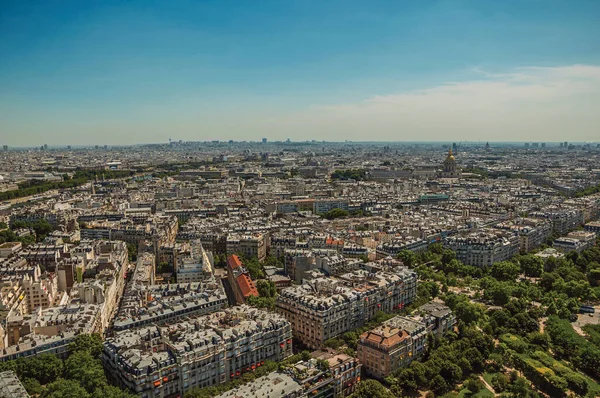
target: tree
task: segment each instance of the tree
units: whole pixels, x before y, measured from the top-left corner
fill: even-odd
[[[447,249],[443,250],[443,251],[441,260],[444,265],[446,265],[450,263],[451,261],[456,259],[456,255],[453,250]]]
[[[256,257],[251,257],[253,258],[248,259],[242,262],[248,271],[252,279],[261,279],[265,277],[265,275],[263,267]]]
[[[469,362],[473,370],[480,373],[483,369],[485,364],[485,359],[478,349],[474,347],[471,347],[464,352],[464,356]],[[476,391],[470,390],[476,392]]]
[[[43,385],[53,382],[61,376],[63,372],[63,362],[54,355],[46,353],[32,358],[20,358],[16,360],[17,373],[19,377],[36,379],[38,381]]]
[[[137,259],[138,249],[137,245],[130,243],[126,243],[128,252],[128,257],[130,262],[136,261]]]
[[[349,397],[354,398],[395,398],[393,394],[377,381],[372,379],[368,379],[358,384],[354,393]]]
[[[498,280],[503,281],[514,281],[521,272],[519,265],[511,261],[501,261],[493,264],[491,271],[491,275]]]
[[[32,396],[34,395],[38,395],[42,393],[43,389],[39,381],[33,378],[22,378],[21,381],[28,394]]]
[[[89,353],[93,358],[99,358],[102,352],[103,344],[100,335],[96,334],[79,334],[69,346],[69,349],[72,353],[81,351]]]
[[[544,267],[544,261],[540,257],[533,255],[530,254],[519,257],[519,263],[522,269],[526,276],[533,277],[538,277],[542,274]]]
[[[401,250],[397,256],[397,258],[401,260],[406,266],[411,267],[415,265],[417,258],[416,254],[414,252],[407,250]]]
[[[515,398],[525,398],[532,397],[533,391],[530,383],[526,379],[521,377],[517,377],[515,381],[513,382],[507,387],[507,391],[511,392]]]
[[[509,379],[506,375],[502,373],[498,373],[492,377],[491,384],[495,391],[500,392],[504,391],[507,387],[509,383]]]
[[[467,389],[471,392],[471,396],[476,394],[484,388],[484,386],[480,379],[476,376],[473,376],[466,380],[464,384]]]
[[[267,297],[265,298],[275,297],[277,292],[276,289],[274,282],[268,280],[260,279],[262,280],[258,280],[256,284],[258,292],[261,297]]]
[[[91,398],[136,398],[137,396],[126,391],[120,389],[114,386],[106,385],[99,389],[97,389],[92,393]]]
[[[58,380],[48,385],[41,395],[42,398],[89,398],[90,396],[86,390],[75,380],[58,379]]]
[[[349,212],[346,210],[336,208],[329,211],[323,215],[323,217],[329,220],[346,217],[349,216]]]
[[[91,393],[98,389],[105,387],[107,383],[103,368],[99,360],[93,357],[87,351],[77,351],[69,356],[69,357],[65,362],[65,375],[67,379],[78,380],[84,389],[90,393]]]
[[[510,300],[511,296],[511,290],[509,286],[501,283],[493,283],[489,288],[485,290],[485,298],[491,298],[492,302],[496,305],[503,306],[507,304]]]
[[[431,389],[438,395],[444,394],[444,393],[449,391],[450,389],[449,385],[446,382],[442,376],[438,374],[431,380]]]
[[[456,305],[455,311],[457,319],[463,322],[468,325],[478,322],[484,314],[484,310],[482,306],[478,304],[471,303],[467,301],[462,301]]]
[[[317,368],[321,370],[322,371],[326,371],[330,369],[330,366],[328,361],[324,359],[317,359]]]

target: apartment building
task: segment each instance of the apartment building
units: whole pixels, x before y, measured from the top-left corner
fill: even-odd
[[[335,277],[320,276],[305,280],[304,284],[283,289],[277,298],[277,311],[284,315],[291,323],[295,337],[308,347],[319,349],[324,341],[359,327],[374,316],[377,311],[391,312],[411,303],[416,295],[416,273],[403,266],[376,272],[372,270],[358,270]]]
[[[5,398],[29,398],[30,396],[24,387],[21,383],[16,374],[12,371],[5,371],[0,373],[0,397]]]
[[[385,324],[361,334],[357,347],[357,357],[361,362],[366,373],[372,377],[379,379],[383,379],[389,375],[395,370],[401,367],[407,366],[412,360],[413,352],[413,341],[410,335],[406,331],[394,326]]]
[[[67,256],[68,250],[67,245],[57,245],[38,244],[30,246],[26,249],[20,251],[19,255],[26,260],[29,264],[42,266],[46,270],[53,272],[60,259]]]
[[[227,237],[226,250],[227,255],[235,254],[242,255],[248,258],[255,257],[260,261],[264,261],[267,254],[267,237],[261,233],[256,233],[251,235],[240,235],[232,234]]]
[[[0,245],[0,258],[7,258],[12,256],[19,252],[22,248],[22,246],[21,242],[6,242],[1,244]]]
[[[566,237],[562,237],[557,239],[553,242],[553,247],[558,250],[564,253],[567,253],[572,251],[581,252],[595,245],[596,239],[596,235],[594,232],[586,231],[574,231],[569,233],[568,233]]]
[[[292,354],[292,331],[289,322],[279,315],[243,305],[207,315],[188,319],[162,326],[155,325],[117,332],[113,337],[105,340],[102,359],[110,380],[121,387],[129,389],[143,398],[167,397],[181,395],[190,388],[212,386],[230,381],[263,365],[266,360],[281,361]]]
[[[329,371],[331,380],[329,384],[333,385],[333,398],[339,398],[346,397],[355,392],[356,386],[360,381],[361,377],[362,363],[356,358],[343,353],[323,351],[316,351],[310,354],[317,360],[325,360],[329,365]]]
[[[295,236],[279,235],[270,235],[270,255],[275,257],[280,258],[284,256],[286,250],[295,250],[297,245],[297,239]]]
[[[46,274],[44,275],[34,275],[34,278],[27,275],[24,276],[21,282],[22,287],[27,297],[28,312],[30,313],[39,307],[44,309],[52,306],[59,296],[58,287],[58,278],[53,274]]]
[[[584,226],[584,230],[589,232],[593,232],[598,236],[600,236],[600,221],[593,221],[588,223]]]
[[[467,265],[478,266],[490,266],[494,263],[507,260],[511,258],[519,252],[519,240],[517,235],[511,233],[503,234],[499,234],[484,232],[470,234],[466,236],[458,236],[448,237],[444,242],[444,246],[451,249],[456,253],[457,259]]]
[[[389,256],[395,258],[401,251],[406,250],[415,252],[427,249],[429,245],[427,241],[420,238],[410,237],[403,238],[396,237],[393,241],[383,243],[377,246],[376,253],[376,258],[379,259],[385,258]]]
[[[280,372],[272,372],[249,383],[245,384],[216,396],[215,398],[237,398],[241,397],[248,398],[263,398],[277,395],[278,398],[303,398],[307,396],[302,385],[296,380],[288,374]]]
[[[552,223],[552,233],[559,235],[565,235],[570,231],[574,230],[585,223],[583,211],[581,209],[570,207],[554,207],[532,213],[531,217],[547,219]]]
[[[159,254],[159,248],[163,246],[173,245],[177,236],[178,226],[177,216],[169,215],[153,215],[141,214],[137,219],[133,216],[123,217],[115,221],[107,219],[101,220],[90,220],[86,228],[80,231],[81,239],[102,239],[117,240],[138,246],[141,243],[147,241],[151,243],[153,247],[155,256]]]
[[[6,322],[6,334],[9,342],[0,355],[0,361],[11,360],[18,358],[39,355],[45,353],[49,353],[64,357],[68,352],[68,347],[77,335],[84,333],[90,334],[100,332],[100,306],[93,304],[67,303],[44,309],[39,308],[35,311],[26,315],[15,313],[8,315]]]
[[[323,214],[328,212],[334,209],[339,209],[347,211],[349,207],[347,199],[315,199],[313,205],[313,214]]]
[[[289,277],[297,283],[301,283],[306,276],[306,273],[313,270],[322,270],[328,275],[339,275],[357,269],[361,261],[349,259],[339,254],[335,250],[323,249],[317,249],[313,250],[287,250],[284,257],[285,261],[285,270]]]
[[[546,219],[532,218],[521,218],[511,221],[503,222],[496,225],[495,228],[516,234],[518,235],[519,245],[519,249],[521,253],[527,253],[543,244],[552,234],[552,225],[550,221]]]
[[[398,369],[409,365],[412,361],[422,356],[428,346],[427,334],[432,333],[440,338],[453,328],[456,323],[456,319],[448,307],[440,303],[431,302],[419,307],[411,316],[397,316],[387,321],[382,325],[366,332],[361,335],[357,346],[357,357],[361,362],[366,373],[372,377],[379,379],[384,379]]]
[[[453,330],[457,322],[455,315],[453,313],[448,306],[439,302],[432,301],[421,306],[411,314],[411,318],[422,322],[426,325],[428,332],[433,333],[436,337],[440,338],[448,332]]]
[[[189,254],[178,256],[175,268],[176,278],[179,283],[185,283],[205,281],[211,279],[213,276],[212,254],[211,257],[204,249],[200,241],[198,240],[192,242]]]

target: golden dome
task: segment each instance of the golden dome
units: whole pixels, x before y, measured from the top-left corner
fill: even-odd
[[[452,153],[452,148],[449,148],[447,159],[448,160],[450,160],[454,161],[455,159],[455,158]]]

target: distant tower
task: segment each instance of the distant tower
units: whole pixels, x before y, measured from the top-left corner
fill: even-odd
[[[262,138],[262,143],[265,144],[266,144],[268,140],[266,139],[268,138]]]
[[[490,146],[489,142],[486,142],[485,149],[486,151],[490,151]]]

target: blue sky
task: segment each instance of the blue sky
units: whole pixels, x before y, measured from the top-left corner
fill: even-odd
[[[0,9],[0,144],[18,145],[65,144],[116,144],[166,141],[169,137],[186,140],[227,139],[343,139],[416,140],[513,140],[531,135],[532,140],[556,141],[568,133],[571,140],[600,141],[594,109],[600,98],[600,0],[409,1],[245,0],[229,1],[4,1]]]

